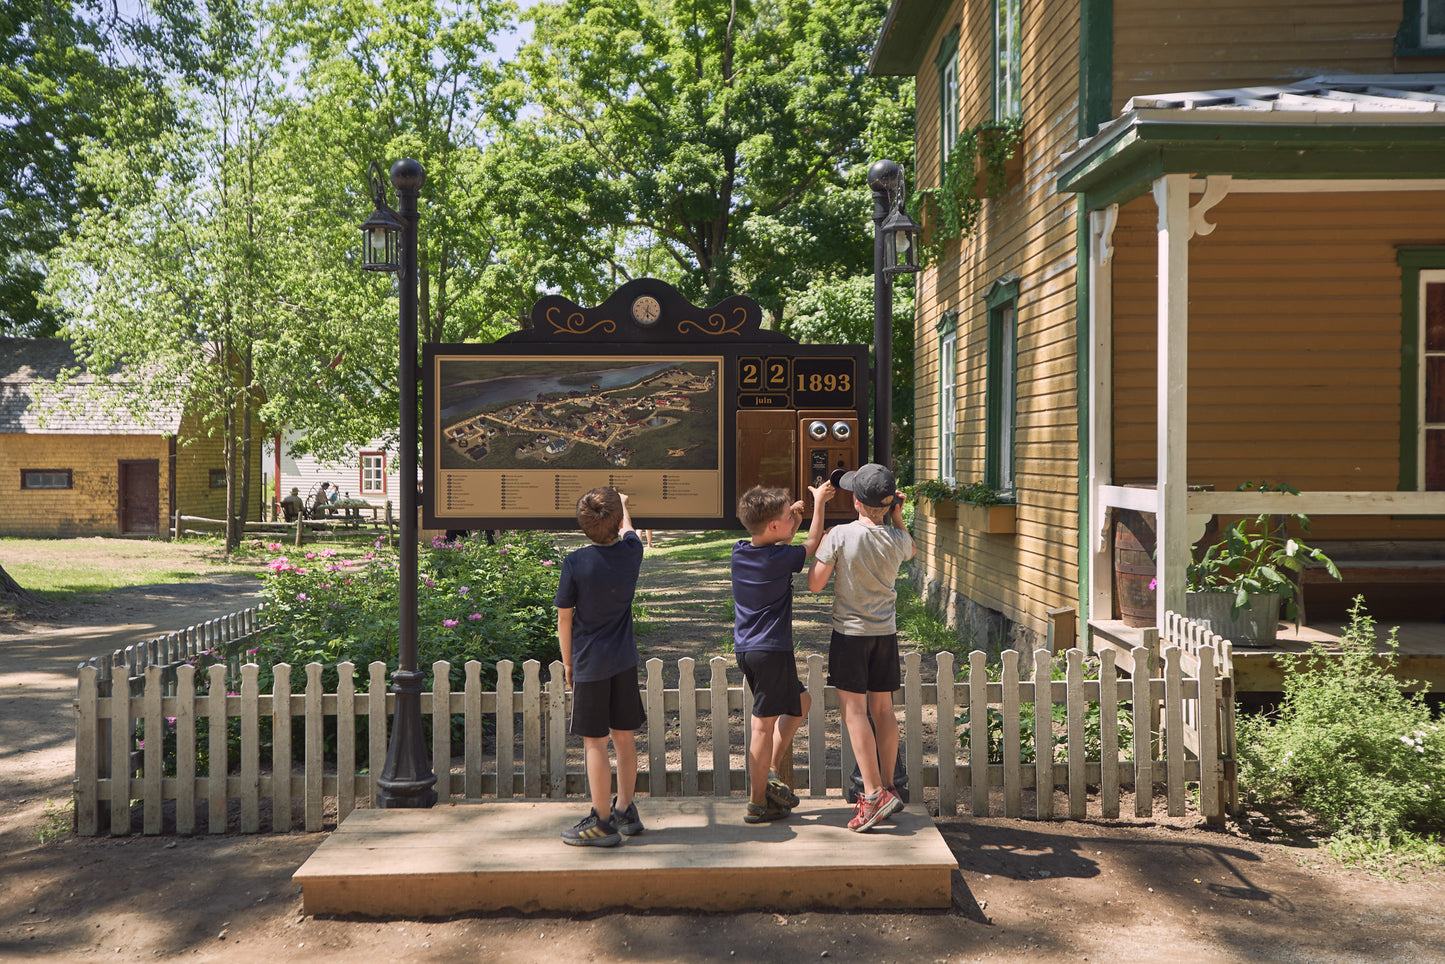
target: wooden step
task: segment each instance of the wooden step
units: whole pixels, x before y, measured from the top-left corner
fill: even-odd
[[[436,917],[476,911],[595,911],[613,908],[665,908],[715,910],[834,908],[861,909],[947,907],[951,901],[951,875],[958,864],[929,817],[917,803],[866,833],[856,835],[845,827],[853,808],[840,799],[804,800],[789,819],[761,825],[746,825],[742,799],[637,799],[646,831],[610,848],[566,846],[559,834],[587,813],[585,801],[466,802],[422,810],[355,810],[293,876],[302,885],[304,913],[394,918]]]

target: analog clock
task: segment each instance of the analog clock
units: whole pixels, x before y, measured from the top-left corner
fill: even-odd
[[[649,326],[654,324],[659,320],[661,313],[661,306],[657,298],[650,295],[643,295],[636,298],[631,304],[631,313],[634,320],[640,325]]]

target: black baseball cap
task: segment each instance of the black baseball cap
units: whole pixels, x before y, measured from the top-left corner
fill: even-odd
[[[897,489],[894,475],[887,467],[876,463],[868,463],[853,471],[845,473],[838,482],[838,487],[852,492],[860,503],[873,507],[888,507],[894,504]]]

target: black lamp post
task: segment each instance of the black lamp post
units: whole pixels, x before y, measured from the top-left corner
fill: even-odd
[[[421,163],[405,157],[391,166],[390,179],[397,192],[399,211],[393,211],[386,205],[386,190],[379,166],[373,161],[369,177],[375,210],[362,226],[364,269],[398,273],[400,363],[399,396],[400,436],[399,657],[391,688],[395,701],[392,731],[385,764],[377,781],[376,804],[377,808],[430,808],[437,801],[436,780],[424,741],[420,705],[423,675],[418,666],[417,623],[417,384],[418,194],[426,178]]]
[[[874,198],[875,247],[874,256],[874,462],[892,467],[892,402],[892,279],[895,274],[917,272],[916,240],[919,229],[903,210],[904,172],[900,165],[890,160],[879,160],[870,167],[867,180]]]

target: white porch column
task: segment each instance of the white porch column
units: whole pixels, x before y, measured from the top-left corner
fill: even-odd
[[[1091,383],[1089,395],[1089,467],[1087,516],[1085,523],[1090,542],[1092,562],[1090,569],[1090,618],[1111,619],[1113,600],[1113,567],[1108,526],[1108,508],[1101,503],[1099,487],[1112,484],[1112,283],[1113,231],[1117,223],[1118,205],[1112,205],[1107,208],[1089,212],[1089,235],[1088,368]]]
[[[1158,282],[1157,307],[1157,372],[1156,527],[1158,587],[1156,609],[1157,624],[1162,627],[1166,610],[1184,613],[1186,569],[1190,559],[1190,544],[1186,530],[1187,496],[1187,381],[1189,195],[1189,174],[1168,174],[1155,179],[1152,190],[1158,210],[1157,235]]]

